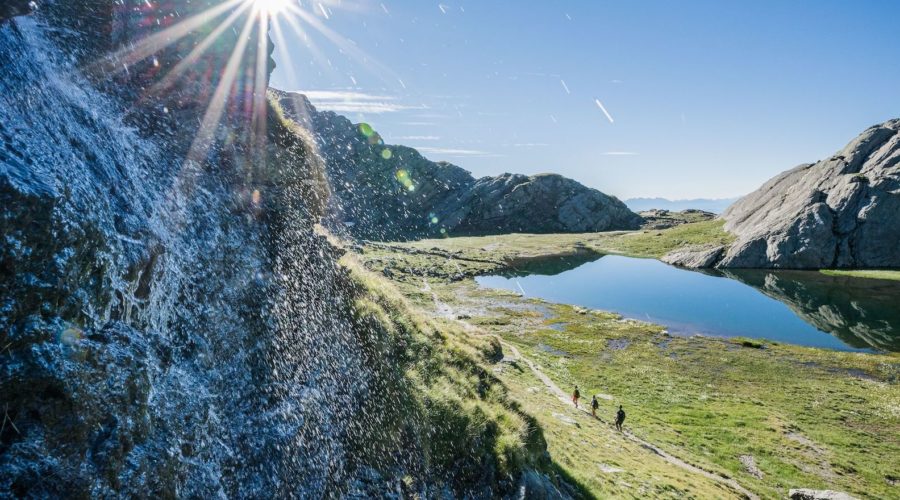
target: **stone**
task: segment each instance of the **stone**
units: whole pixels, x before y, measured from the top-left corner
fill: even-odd
[[[665,255],[660,259],[665,263],[681,267],[694,268],[709,268],[719,261],[726,247],[721,246],[697,246],[679,249]]]
[[[784,268],[807,269],[832,268],[883,268],[900,267],[900,140],[900,119],[894,119],[868,129],[832,157],[815,163],[801,165],[776,176],[756,191],[739,200],[724,212],[725,229],[737,236],[737,240],[728,248],[717,265],[726,268]]]
[[[856,500],[856,498],[846,493],[829,490],[799,489],[789,489],[789,498],[793,500]]]
[[[668,229],[679,225],[696,222],[712,220],[716,218],[716,213],[693,209],[688,209],[678,212],[672,212],[668,210],[652,209],[637,213],[645,220],[640,229],[649,230],[659,230]]]

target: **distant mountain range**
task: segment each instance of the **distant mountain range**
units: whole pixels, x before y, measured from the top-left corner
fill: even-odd
[[[662,209],[675,211],[679,211],[687,209],[698,209],[718,214],[723,212],[729,206],[740,198],[707,199],[703,198],[694,199],[672,200],[664,198],[635,198],[629,199],[624,202],[632,211],[639,212],[651,209]]]

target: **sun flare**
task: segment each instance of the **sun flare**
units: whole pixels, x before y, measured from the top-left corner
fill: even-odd
[[[291,4],[291,0],[251,0],[255,10],[266,13],[270,15],[279,13],[289,8]]]

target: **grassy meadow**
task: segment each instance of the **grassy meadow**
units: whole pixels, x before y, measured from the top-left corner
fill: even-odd
[[[864,498],[900,497],[900,359],[898,355],[841,352],[746,339],[672,336],[659,326],[623,318],[611,313],[523,298],[510,292],[480,288],[470,277],[507,269],[530,259],[597,253],[612,253],[653,258],[687,245],[729,241],[719,221],[706,221],[659,231],[566,235],[510,235],[365,245],[358,256],[364,266],[387,277],[413,307],[448,325],[462,323],[471,339],[494,336],[515,347],[564,391],[579,385],[588,402],[590,394],[601,394],[601,421],[578,413],[549,392],[520,361],[496,363],[490,368],[515,403],[539,425],[554,463],[594,495],[622,497],[668,496],[705,498],[740,495],[707,478],[679,470],[615,432],[610,424],[617,405],[622,404],[628,414],[625,427],[636,436],[697,467],[735,481],[762,498],[784,498],[790,488],[833,489]]]

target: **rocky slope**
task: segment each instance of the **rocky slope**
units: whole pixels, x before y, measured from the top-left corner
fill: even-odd
[[[900,268],[900,126],[899,118],[869,128],[830,158],[811,164],[800,165],[773,178],[756,191],[736,202],[723,213],[725,229],[738,238],[728,247],[697,249],[668,256],[665,260],[672,263],[691,266],[733,268]]]
[[[328,195],[315,145],[264,99],[271,54],[256,51],[266,41],[245,2],[179,0],[157,4],[134,0],[45,1],[34,16],[0,20],[0,309],[0,497],[155,497],[490,496],[511,494],[533,482],[543,449],[540,435],[502,401],[501,388],[459,347],[446,355],[447,333],[403,317],[389,322],[385,306],[351,278],[337,262],[339,251],[314,232]],[[183,37],[169,27],[192,26]]]
[[[475,179],[466,171],[450,163],[429,161],[412,148],[384,145],[378,134],[365,124],[354,125],[348,119],[331,112],[318,112],[302,94],[273,91],[287,115],[312,131],[324,159],[333,190],[332,220],[338,225],[346,225],[351,235],[367,239],[394,240],[451,234],[457,235],[496,234],[514,232],[543,233],[566,232],[591,232],[622,229],[637,229],[643,220],[617,199],[558,175],[546,174],[530,176],[511,174]]]

